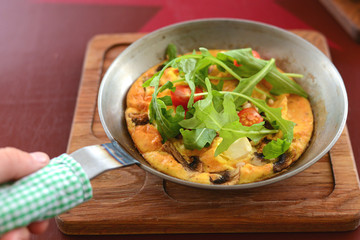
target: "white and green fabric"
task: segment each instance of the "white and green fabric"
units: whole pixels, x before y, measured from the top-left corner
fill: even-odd
[[[92,198],[92,190],[90,182],[86,174],[79,164],[70,155],[64,154],[56,158],[52,159],[48,165],[42,169],[30,175],[15,182],[0,185],[0,236],[10,230],[19,227],[25,226],[34,221],[44,220],[53,217],[66,211]]]

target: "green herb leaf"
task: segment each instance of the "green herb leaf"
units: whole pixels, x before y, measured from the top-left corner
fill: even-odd
[[[223,124],[223,120],[224,120],[220,114],[216,111],[212,102],[212,95],[210,91],[208,95],[204,100],[201,100],[197,101],[194,105],[195,110],[194,117],[192,118],[197,118],[198,122],[202,123],[208,128],[214,129],[214,130],[218,131],[221,127]],[[185,126],[184,123],[185,122],[189,121],[190,119],[188,120],[183,120],[180,124],[181,126]]]
[[[218,113],[219,112],[223,111],[224,107],[223,103],[224,101],[224,96],[226,96],[218,91],[214,91],[213,89],[212,93],[213,97],[212,101],[215,109]]]
[[[205,124],[195,116],[192,117],[187,119],[185,119],[179,122],[180,126],[187,129],[193,129],[204,128],[205,126]]]
[[[175,88],[172,82],[169,81],[167,82],[162,86],[158,89],[158,91],[159,93],[165,91],[163,90],[170,89],[171,91],[175,91]]]
[[[158,130],[162,137],[164,142],[169,139],[175,137],[179,134],[181,126],[180,127],[179,123],[183,118],[184,120],[185,112],[181,105],[176,108],[176,114],[173,113],[173,109],[167,109],[166,104],[162,100],[157,98],[153,98],[151,102],[149,107],[150,111],[149,115],[150,117],[150,121],[155,121]]]
[[[166,53],[168,61],[170,61],[176,58],[177,56],[177,49],[176,45],[175,45],[171,43],[171,44],[168,45],[166,51]]]
[[[161,71],[157,72],[152,76],[152,77],[145,81],[142,85],[144,88],[149,87],[151,83],[155,80],[155,82],[158,78],[159,80],[161,76],[160,75]],[[166,67],[162,68],[165,69],[165,68]],[[159,82],[158,80],[157,82]]]
[[[224,125],[227,123],[230,123],[235,121],[239,121],[239,117],[236,110],[233,98],[231,94],[228,93],[224,95],[224,99],[223,103],[224,109],[222,115],[222,117],[226,123]]]
[[[246,78],[242,78],[244,79],[238,83],[237,87],[233,90],[233,92],[237,92],[248,96],[251,96],[252,93],[257,84],[274,68],[275,59],[271,59],[260,71],[250,77]],[[237,108],[238,110],[240,106],[245,103],[246,99],[239,97],[235,98]]]
[[[216,64],[218,69],[221,71],[226,71],[232,75],[233,76],[240,81],[242,80],[241,76],[235,72],[234,71],[231,67],[229,67],[227,63],[221,59],[222,58],[212,56],[206,48],[200,48],[200,49],[202,53],[205,57],[207,59],[213,63],[211,64]],[[219,57],[219,54],[218,55]]]
[[[193,105],[194,99],[195,85],[194,80],[195,82],[195,73],[196,67],[198,60],[193,58],[185,58],[187,59],[182,59],[182,60],[178,62],[174,62],[173,67],[175,67],[179,69],[179,71],[183,72],[185,75],[185,80],[187,83],[191,91],[191,92],[187,107],[189,108]]]
[[[202,88],[206,88],[205,80],[208,75],[208,68],[213,64],[212,61],[205,57],[204,57],[200,59],[199,60],[196,67],[195,80],[195,84],[202,87]]]
[[[267,144],[263,149],[263,155],[266,156],[266,159],[271,159],[276,158],[285,152],[289,147],[291,143],[285,139],[276,139],[278,140],[274,140]]]
[[[224,124],[237,120],[238,118],[234,103],[233,104],[233,99],[231,95],[225,95],[223,103],[223,111],[219,112],[215,109],[213,101],[213,97],[210,80],[207,77],[206,82],[208,93],[205,99],[197,101],[194,105],[195,112],[193,117],[189,119],[184,120],[179,123],[182,127],[190,129],[194,129],[205,126],[206,127],[214,130],[219,131]]]
[[[197,149],[199,150],[210,145],[216,135],[216,131],[212,129],[204,128],[198,128],[200,129],[188,130],[180,129],[180,133],[182,134],[185,147],[185,148],[193,150],[193,149]]]
[[[172,100],[170,96],[163,96],[165,97],[157,98],[162,101],[163,101],[166,106],[172,106]]]
[[[261,100],[257,100],[258,102],[257,104],[258,108],[264,111],[267,119],[270,123],[274,129],[278,129],[282,131],[283,135],[282,139],[273,140],[264,147],[263,152],[265,158],[268,159],[276,158],[285,152],[289,148],[293,138],[293,130],[295,123],[291,121],[283,119],[281,113],[281,108],[272,108],[267,106],[265,102]],[[260,104],[261,101],[261,106]]]
[[[240,69],[242,70],[237,72],[243,74],[243,77],[247,77],[251,76],[257,72],[261,69],[266,65],[268,61],[260,59],[255,58],[252,54],[251,48],[245,49],[240,49],[219,53],[216,57],[222,61],[228,62],[228,65],[234,62],[232,61],[235,60],[242,66],[236,69]],[[286,93],[291,93],[296,94],[300,96],[307,97],[307,94],[300,85],[290,79],[287,75],[282,73],[277,70],[277,68],[273,68],[267,75],[265,79],[271,83],[273,87],[270,92],[273,94],[278,95]]]

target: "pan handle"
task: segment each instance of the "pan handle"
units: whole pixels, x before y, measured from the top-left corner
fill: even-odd
[[[88,146],[80,149],[70,154],[82,167],[86,173],[89,179],[91,179],[104,172],[110,170],[135,164],[139,164],[139,162],[133,158],[129,157],[119,145],[116,141],[112,141],[114,142],[98,145]]]
[[[127,156],[116,142],[85,147],[76,151],[70,155],[64,154],[51,160],[47,166],[34,173],[16,181],[0,184],[0,236],[10,230],[28,225],[32,222],[48,219],[69,210],[74,207],[92,198],[92,188],[89,179],[96,176],[102,172],[116,168],[137,164],[138,162]]]

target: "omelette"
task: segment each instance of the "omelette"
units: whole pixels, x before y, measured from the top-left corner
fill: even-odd
[[[255,182],[270,178],[285,171],[299,158],[306,149],[311,139],[313,130],[313,116],[311,106],[306,93],[293,79],[302,75],[285,73],[276,66],[275,59],[266,60],[261,58],[258,52],[251,49],[221,50],[208,50],[202,47],[200,51],[177,56],[169,54],[167,60],[149,69],[138,78],[129,89],[126,100],[127,107],[125,114],[128,131],[137,149],[144,158],[154,169],[179,179],[203,184],[232,185]]]

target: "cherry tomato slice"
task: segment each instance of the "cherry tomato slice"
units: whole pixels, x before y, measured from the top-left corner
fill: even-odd
[[[257,51],[253,50],[252,49],[252,53],[255,58],[261,59],[260,55]]]
[[[233,63],[236,67],[240,67],[242,65],[238,63],[237,60],[236,61],[234,58]]]
[[[173,105],[176,107],[180,105],[186,110],[187,109],[187,105],[190,98],[191,91],[189,86],[185,85],[179,85],[175,88],[177,89],[173,92],[171,92],[171,97]],[[202,96],[197,96],[195,97],[194,98],[194,103],[202,99]],[[203,92],[200,88],[196,87],[195,89],[195,93],[201,93]]]
[[[240,123],[245,126],[250,126],[254,124],[262,122],[263,120],[262,116],[257,112],[255,108],[251,107],[250,108],[246,108],[241,110],[238,114]]]

